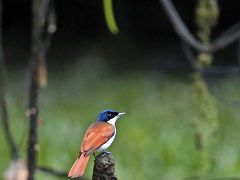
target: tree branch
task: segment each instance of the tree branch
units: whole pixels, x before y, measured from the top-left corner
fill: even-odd
[[[48,167],[39,166],[38,169],[39,170],[43,172],[47,173],[51,175],[59,177],[68,178],[68,172],[59,171]]]
[[[40,166],[37,168],[40,172],[41,171],[50,175],[62,178],[70,179],[68,177],[68,172],[61,171],[57,170],[54,169],[49,167]],[[86,178],[82,177],[77,179],[81,180],[87,180]]]
[[[32,3],[32,16],[33,14],[32,23],[32,46],[30,64],[30,76],[29,99],[29,103],[28,107],[30,124],[29,125],[29,129],[28,150],[28,170],[29,174],[28,176],[28,180],[34,180],[34,176],[36,167],[36,158],[37,154],[36,150],[37,144],[37,126],[38,110],[37,106],[38,90],[39,86],[38,85],[38,71],[39,59],[40,59],[42,55],[41,50],[41,39],[42,25],[40,11],[39,11],[41,3],[41,0],[33,0]]]
[[[211,52],[219,50],[239,39],[240,35],[240,22],[237,23],[230,28],[224,33],[215,40],[208,46],[206,46],[200,42],[197,38],[195,38],[189,30],[186,25],[181,18],[176,9],[171,1],[172,0],[160,0],[158,1],[162,4],[163,8],[168,16],[173,25],[176,32],[179,36],[184,41],[191,46],[191,47],[200,52]]]
[[[12,159],[17,159],[19,156],[18,152],[17,147],[12,136],[9,126],[9,120],[7,108],[6,93],[6,70],[4,60],[3,46],[2,39],[2,1],[0,1],[0,107],[2,123],[4,133],[6,137],[6,139],[9,145]]]
[[[34,180],[34,176],[35,170],[37,166],[36,160],[37,152],[37,128],[38,110],[37,106],[38,92],[39,86],[45,86],[47,81],[46,80],[46,74],[45,59],[46,53],[50,44],[51,36],[56,30],[54,5],[52,0],[32,0],[32,47],[30,63],[30,75],[31,77],[29,91],[29,103],[28,107],[30,123],[29,128],[28,153],[28,169],[29,173],[28,180]],[[49,25],[55,26],[55,28],[49,30]],[[44,30],[47,29],[47,31]]]

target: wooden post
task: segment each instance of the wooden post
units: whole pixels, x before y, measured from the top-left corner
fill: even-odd
[[[117,180],[117,178],[115,174],[115,161],[112,154],[107,153],[103,152],[102,151],[95,159],[94,164],[94,168],[93,173],[92,180]]]

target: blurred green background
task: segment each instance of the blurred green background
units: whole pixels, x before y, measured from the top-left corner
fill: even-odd
[[[99,112],[105,109],[113,109],[127,113],[117,123],[117,135],[115,141],[109,149],[113,154],[116,161],[116,175],[121,180],[146,180],[150,179],[173,180],[200,180],[240,178],[240,147],[239,138],[240,118],[239,49],[239,42],[233,43],[225,48],[209,54],[193,51],[195,65],[203,68],[202,75],[196,73],[196,68],[188,61],[182,47],[182,39],[180,39],[159,2],[152,0],[124,1],[120,0],[113,1],[113,9],[109,9],[109,0],[104,0],[105,6],[102,1],[85,1],[73,0],[68,3],[64,0],[57,0],[54,5],[57,17],[57,30],[53,37],[47,54],[48,86],[39,90],[39,119],[38,135],[39,139],[38,150],[38,165],[53,168],[60,171],[68,172],[77,157],[83,136],[88,126],[94,122]],[[31,0],[3,0],[2,29],[2,39],[4,59],[7,69],[6,97],[8,106],[10,125],[11,131],[16,142],[22,159],[26,159],[28,127],[29,121],[26,112],[28,99],[29,75],[28,63],[31,52],[31,33],[32,29]],[[207,0],[182,0],[173,2],[192,35],[205,45],[209,45],[212,40],[219,36],[240,19],[239,1]],[[8,146],[1,126],[0,133],[0,180],[10,164],[11,160]],[[37,180],[54,180],[59,178],[37,171]],[[90,158],[84,177],[91,179],[94,158]],[[231,30],[225,37],[233,34],[235,30]]]
[[[135,71],[128,72],[124,71],[113,72],[111,68],[99,60],[98,62],[92,57],[88,57],[85,62],[77,63],[59,71],[49,71],[49,86],[45,89],[41,89],[39,98],[40,118],[45,122],[39,128],[39,165],[49,166],[61,170],[69,170],[78,153],[82,138],[88,125],[95,121],[96,116],[101,110],[111,108],[128,113],[117,122],[117,136],[109,150],[113,153],[116,161],[116,172],[119,179],[139,180],[152,179],[162,179],[166,180],[181,179],[194,176],[207,177],[231,177],[240,176],[240,171],[239,120],[240,113],[238,109],[226,105],[214,98],[219,115],[219,127],[214,138],[214,145],[210,155],[216,162],[207,174],[200,174],[200,160],[194,142],[194,131],[191,123],[197,111],[196,100],[192,80],[191,73],[180,76],[150,71],[149,72]],[[26,89],[25,71],[15,70],[9,72],[8,93],[8,99],[11,127],[17,142],[21,144],[20,148],[22,157],[25,158],[26,144],[27,117],[25,115]],[[1,129],[0,140],[1,144],[0,153],[0,175],[9,165],[9,151]],[[224,82],[230,88],[225,88],[225,93],[229,95],[238,95],[236,90],[239,86],[238,79]],[[37,175],[38,179],[60,179],[38,171]],[[85,176],[91,177],[93,166],[93,158],[91,158]]]

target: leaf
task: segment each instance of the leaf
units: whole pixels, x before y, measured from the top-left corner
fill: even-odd
[[[105,18],[107,25],[109,29],[112,34],[117,34],[119,33],[119,29],[116,23],[113,11],[112,0],[103,0],[103,5]]]

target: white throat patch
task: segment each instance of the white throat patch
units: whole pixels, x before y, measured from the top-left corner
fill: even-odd
[[[115,116],[115,117],[111,119],[108,121],[106,121],[114,126],[115,126],[116,121],[119,117],[120,116]]]

